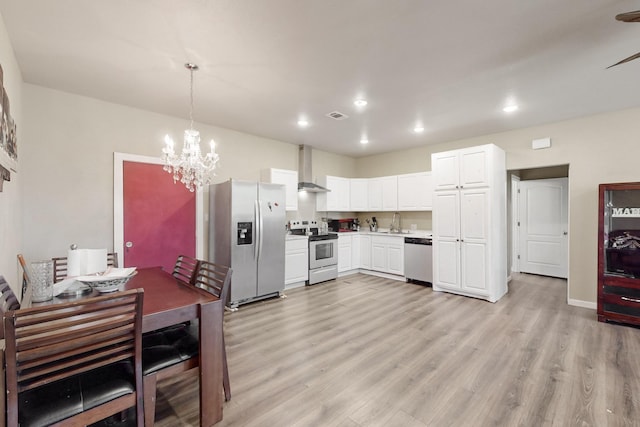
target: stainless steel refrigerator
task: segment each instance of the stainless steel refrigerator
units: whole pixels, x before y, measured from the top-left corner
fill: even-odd
[[[209,186],[209,261],[229,266],[233,269],[228,306],[236,309],[238,305],[261,299],[280,295],[284,289],[285,229],[286,222],[284,185],[233,180]]]

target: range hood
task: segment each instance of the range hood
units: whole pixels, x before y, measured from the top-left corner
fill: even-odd
[[[318,193],[332,191],[328,189],[312,182],[312,148],[305,145],[299,145],[299,171],[300,181],[298,184],[298,191],[302,191]]]

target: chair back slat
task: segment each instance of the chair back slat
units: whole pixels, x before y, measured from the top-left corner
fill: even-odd
[[[29,383],[31,388],[52,382],[52,380],[60,379],[83,372],[118,361],[127,359],[131,357],[129,353],[133,350],[133,345],[125,345],[116,347],[109,347],[107,352],[97,353],[76,357],[64,363],[50,363],[47,365],[41,364],[48,367],[38,369],[39,363],[34,365],[30,368],[25,365],[22,367],[26,373],[21,377],[23,381],[36,380],[42,381],[39,383],[33,382]],[[50,377],[43,378],[45,374],[50,374]]]
[[[93,341],[98,341],[102,338],[107,338],[119,329],[128,325],[132,316],[122,316],[107,322],[95,323],[99,320],[98,318],[90,320],[94,324],[85,324],[84,319],[80,319],[68,322],[65,322],[65,328],[61,330],[58,324],[62,322],[54,322],[53,326],[34,328],[28,331],[20,330],[16,331],[16,339],[23,340],[22,347],[23,351],[35,348],[42,350],[47,346],[58,342],[63,334],[75,327],[74,334],[74,341],[80,346],[80,341],[87,341],[83,344],[89,344]],[[112,329],[110,330],[104,330],[105,325]],[[99,317],[104,319],[104,315]]]
[[[45,316],[35,316],[30,318],[20,319],[20,326],[40,325],[38,327],[44,332],[55,331],[57,327],[55,323],[43,323],[43,321],[51,322],[62,319],[68,322],[74,322],[78,324],[86,324],[84,318],[80,316],[86,313],[92,313],[94,311],[92,306],[81,306],[69,308],[77,315],[73,320],[69,320],[69,313],[66,311],[62,311],[54,313],[49,313]],[[97,320],[108,319],[111,317],[125,313],[130,313],[130,309],[128,305],[121,302],[116,302],[105,307],[103,311],[98,316],[97,314],[92,317]]]
[[[57,283],[63,280],[67,276],[68,262],[67,257],[52,257],[53,265],[54,283]]]
[[[18,253],[17,257],[23,271],[23,279],[21,293],[21,307],[29,307],[31,304],[32,293],[33,291],[32,280],[30,270],[23,255]]]
[[[184,255],[178,255],[172,274],[175,278],[183,282],[188,284],[192,284],[196,274],[200,261],[194,258]]]
[[[206,261],[200,261],[194,280],[194,285],[199,288],[205,290],[214,295],[226,303],[230,285],[232,270],[230,267],[225,266]]]
[[[42,363],[55,362],[59,357],[65,358],[82,354],[84,352],[100,349],[103,346],[107,346],[118,347],[122,345],[130,345],[126,338],[119,336],[112,339],[105,339],[104,342],[94,343],[88,342],[87,344],[75,349],[72,349],[63,353],[57,353],[53,356],[49,355],[41,355],[37,357],[33,354],[25,354],[22,359],[23,367],[28,368],[32,366],[30,359],[36,359],[36,363]],[[78,340],[81,342],[84,340]],[[118,331],[119,335],[120,331]]]
[[[140,360],[142,305],[143,290],[138,289],[105,296],[101,296],[60,304],[47,305],[8,312],[5,317],[7,370],[6,375],[9,394],[21,392],[122,360]],[[119,307],[114,317],[113,304]],[[105,321],[106,316],[111,318]]]
[[[7,312],[18,309],[20,308],[20,304],[15,294],[8,283],[3,276],[0,276],[0,317],[3,317]],[[0,339],[4,339],[4,325],[0,325]]]
[[[118,266],[118,254],[114,252],[115,253],[108,253],[107,256],[107,266],[109,267],[113,267],[117,268]]]

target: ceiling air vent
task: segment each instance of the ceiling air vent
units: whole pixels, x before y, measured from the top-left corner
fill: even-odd
[[[348,118],[349,117],[345,114],[341,113],[337,111],[334,111],[327,114],[326,115],[326,116],[336,120],[343,120]]]

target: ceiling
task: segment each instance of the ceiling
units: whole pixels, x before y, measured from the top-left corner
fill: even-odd
[[[457,0],[120,0],[98,1],[74,0],[0,0],[0,9],[25,82],[187,119],[189,114],[189,74],[183,64],[194,61],[200,68],[194,76],[194,120],[269,138],[356,157],[487,134],[640,105],[640,59],[606,70],[607,66],[640,51],[640,23],[622,23],[613,19],[617,13],[640,9],[640,1],[586,0]],[[505,115],[501,107],[512,100],[520,106],[517,112]],[[336,110],[350,117],[340,122],[324,116]],[[353,100],[362,97],[369,102],[365,108],[354,107]],[[311,124],[302,130],[297,125],[298,118],[306,118]],[[426,128],[420,135],[412,130],[418,122]],[[365,134],[370,143],[366,145],[358,143]]]

